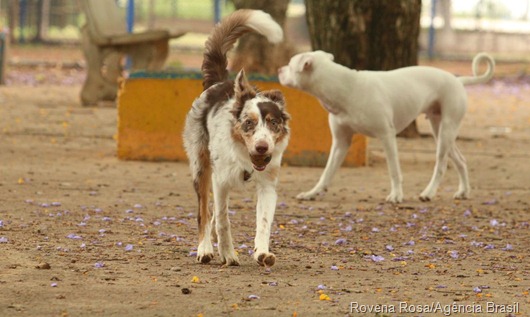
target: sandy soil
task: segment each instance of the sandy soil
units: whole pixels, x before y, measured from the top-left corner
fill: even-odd
[[[57,80],[46,71],[15,76],[9,85],[0,88],[0,316],[340,316],[377,315],[375,309],[397,310],[378,316],[443,316],[443,310],[452,309],[452,315],[470,316],[495,304],[500,305],[492,316],[530,316],[530,197],[530,86],[527,80],[501,81],[469,88],[470,109],[463,125],[458,143],[468,161],[473,190],[471,200],[455,201],[451,198],[457,186],[456,172],[450,167],[435,201],[423,203],[416,198],[430,178],[434,160],[434,145],[431,138],[398,141],[404,178],[405,201],[399,205],[384,204],[389,182],[381,146],[373,139],[370,144],[370,166],[355,169],[343,168],[328,193],[315,201],[301,203],[293,199],[298,192],[309,189],[320,176],[321,168],[284,167],[278,189],[279,199],[271,240],[277,263],[270,271],[260,267],[251,259],[255,221],[253,190],[233,194],[230,207],[233,235],[242,266],[223,268],[216,257],[210,265],[196,264],[194,254],[197,239],[196,204],[187,165],[181,162],[135,162],[118,160],[115,155],[116,109],[112,107],[82,108],[78,101],[82,71],[59,76]],[[436,313],[421,313],[419,305],[433,305]],[[421,132],[428,132],[426,121],[419,120]],[[509,309],[517,309],[519,314],[511,314]]]

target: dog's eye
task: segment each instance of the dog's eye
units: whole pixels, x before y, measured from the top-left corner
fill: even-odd
[[[242,127],[245,132],[247,132],[253,129],[255,125],[255,122],[250,119],[248,119],[244,121]]]
[[[272,126],[277,126],[279,124],[278,120],[274,119],[272,119],[269,121]]]

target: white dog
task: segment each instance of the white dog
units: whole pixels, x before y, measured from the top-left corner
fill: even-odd
[[[279,69],[279,79],[281,84],[303,90],[317,97],[329,113],[329,123],[332,135],[332,146],[325,169],[318,183],[310,191],[298,194],[297,198],[304,200],[311,199],[326,190],[333,176],[342,163],[350,146],[353,133],[361,133],[381,140],[386,155],[391,181],[391,190],[386,200],[393,203],[401,202],[403,198],[402,183],[396,140],[396,135],[406,127],[421,113],[425,113],[431,124],[434,137],[437,142],[435,169],[430,182],[420,196],[421,201],[428,201],[434,197],[447,166],[448,156],[454,162],[459,176],[459,187],[453,198],[460,199],[468,198],[470,191],[466,162],[455,143],[459,127],[467,108],[467,98],[464,84],[484,83],[492,78],[494,70],[494,61],[488,54],[480,53],[473,60],[474,77],[457,77],[445,71],[435,68],[419,66],[408,67],[390,71],[356,71],[333,62],[333,55],[322,51],[316,51],[293,56],[288,65]],[[484,74],[477,77],[477,66],[482,61],[487,61],[489,70]]]
[[[207,263],[212,260],[214,251],[212,243],[212,225],[215,225],[218,242],[218,251],[222,263],[226,265],[240,265],[233,245],[228,214],[228,192],[235,187],[247,186],[251,182],[255,182],[257,189],[257,200],[256,215],[257,223],[254,258],[260,265],[271,266],[275,263],[275,255],[269,252],[270,231],[276,207],[277,196],[275,188],[277,183],[282,155],[288,143],[289,132],[288,123],[289,117],[284,108],[284,98],[278,90],[258,92],[248,83],[243,69],[238,73],[235,81],[228,80],[227,61],[226,54],[240,36],[248,32],[256,32],[267,37],[270,42],[277,43],[283,39],[282,28],[267,14],[261,11],[249,10],[240,10],[233,13],[214,28],[206,43],[202,68],[204,78],[203,85],[204,91],[194,102],[187,116],[183,135],[199,206],[198,218],[199,232],[199,244],[196,259],[201,263]],[[211,185],[213,185],[214,215],[211,216],[208,203]]]

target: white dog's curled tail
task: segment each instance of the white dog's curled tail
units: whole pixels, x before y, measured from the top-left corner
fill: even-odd
[[[470,84],[474,84],[485,83],[489,81],[493,76],[495,68],[495,62],[493,58],[489,54],[485,53],[478,53],[474,58],[472,64],[473,76],[466,76],[458,77],[461,82],[465,85]],[[488,67],[486,72],[482,75],[478,75],[478,65],[484,61],[487,63]]]
[[[255,32],[263,35],[272,43],[278,43],[282,41],[283,37],[283,32],[281,27],[272,18],[269,14],[259,10],[242,9],[234,12],[218,24],[214,28],[206,42],[202,67],[203,77],[204,75],[203,86],[204,90],[219,82],[223,81],[228,78],[227,63],[227,53],[233,46],[239,37],[248,32]]]

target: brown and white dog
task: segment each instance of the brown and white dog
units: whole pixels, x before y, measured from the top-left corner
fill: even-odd
[[[227,62],[226,55],[240,36],[248,32],[254,32],[264,35],[272,43],[279,43],[283,37],[282,29],[268,14],[257,10],[239,10],[229,16],[214,28],[206,42],[202,70],[204,77],[203,85],[204,91],[194,102],[187,116],[183,135],[199,206],[198,218],[199,234],[199,244],[197,252],[197,262],[207,263],[212,260],[214,252],[212,241],[212,226],[215,226],[218,242],[218,252],[222,263],[226,265],[240,265],[233,246],[228,213],[228,201],[229,191],[236,187],[246,186],[251,182],[255,182],[257,193],[255,250],[254,259],[262,266],[272,266],[275,262],[275,255],[269,252],[270,231],[275,211],[277,198],[276,189],[282,155],[288,143],[289,133],[288,122],[290,118],[286,111],[283,95],[277,90],[259,92],[249,84],[243,70],[238,73],[234,82],[228,79]],[[209,210],[208,202],[211,187],[213,187],[213,218]]]

